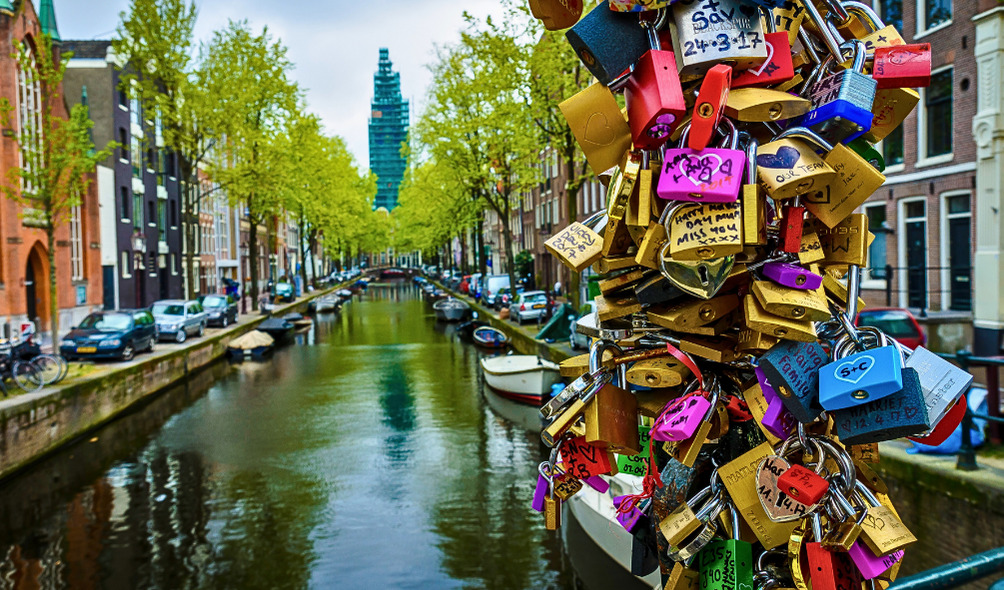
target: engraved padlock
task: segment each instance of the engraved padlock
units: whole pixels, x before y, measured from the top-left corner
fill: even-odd
[[[878,89],[897,88],[909,88],[926,87],[930,85],[931,77],[931,47],[929,43],[902,45],[875,48],[872,76],[876,81]]]
[[[666,209],[670,211],[665,220],[669,244],[669,252],[674,260],[706,260],[739,254],[743,251],[742,220],[742,212],[738,202],[731,203],[707,203],[703,204],[675,203]]]
[[[695,379],[684,396],[668,404],[659,417],[655,421],[651,430],[651,439],[657,441],[682,441],[691,438],[697,431],[703,422],[710,421],[717,405],[719,393],[717,387],[711,387],[712,391],[708,392],[701,389],[699,380]]]
[[[740,201],[742,217],[742,230],[743,244],[747,246],[757,246],[767,244],[767,204],[762,195],[762,190],[758,180],[758,166],[756,160],[759,149],[759,143],[755,138],[749,137],[746,144],[746,161],[745,181],[741,189]]]
[[[654,23],[642,19],[641,24],[645,31],[650,47],[636,64],[624,87],[624,93],[634,146],[638,149],[652,149],[664,144],[685,116],[687,110],[675,64],[674,52],[662,50],[657,32],[668,18],[666,9],[661,9]]]
[[[745,70],[735,70],[733,75],[732,88],[738,88],[752,86],[765,86],[777,84],[792,79],[795,75],[793,66],[791,42],[787,31],[778,31],[774,15],[768,7],[764,7],[765,2],[772,2],[778,5],[783,5],[786,0],[751,0],[761,5],[761,15],[766,23],[764,36],[767,52],[767,57],[762,64]]]
[[[667,553],[669,558],[675,561],[687,561],[695,556],[712,541],[717,530],[716,518],[723,510],[726,502],[723,491],[715,487],[715,481],[713,476],[712,485],[701,490],[690,500],[685,503],[692,507],[696,507],[699,502],[704,501],[700,508],[694,510],[695,516],[700,525],[696,530],[684,536],[679,542],[671,544]]]
[[[863,135],[870,129],[873,117],[872,108],[876,91],[876,81],[864,72],[866,53],[864,44],[858,40],[841,44],[842,51],[845,47],[854,53],[850,68],[844,69],[831,56],[823,65],[824,70],[832,64],[838,71],[825,75],[811,86],[808,98],[812,101],[813,109],[802,119],[800,124],[816,132],[825,140],[832,143],[847,142]],[[827,36],[831,33],[824,29]]]
[[[638,16],[609,10],[608,2],[603,0],[570,29],[566,33],[566,37],[576,54],[591,73],[604,85],[608,85],[625,72],[643,56],[650,48],[646,32],[638,26]]]
[[[741,0],[681,0],[672,4],[673,17],[671,29],[681,80],[686,81],[698,78],[716,64],[726,63],[739,70],[745,70],[759,66],[767,59],[767,48],[758,9]]]
[[[768,195],[775,200],[787,199],[826,187],[835,179],[836,173],[832,167],[816,154],[813,145],[830,147],[816,134],[805,128],[794,127],[779,135],[777,139],[761,146],[757,154],[758,176]]]
[[[723,148],[708,148],[698,151],[683,147],[665,149],[663,160],[663,168],[658,183],[657,194],[662,199],[698,202],[714,202],[718,203],[733,202],[737,200],[743,177],[746,159],[743,151],[736,149],[739,138],[735,126],[730,119],[724,117],[718,131],[724,135]],[[681,147],[686,145],[687,129],[684,129],[680,142]]]
[[[863,341],[862,334],[870,334],[872,346],[857,347],[849,335],[842,337],[833,347],[833,361],[819,369],[819,404],[828,411],[839,410],[875,401],[903,389],[903,362],[899,347],[889,343],[886,335],[873,328],[863,327],[858,330],[858,340]]]
[[[974,380],[974,376],[923,347],[919,346],[912,351],[906,352],[907,359],[905,365],[917,371],[924,395],[927,412],[932,425],[936,426],[953,407],[963,394],[968,391]]]
[[[594,174],[599,175],[620,163],[624,155],[631,147],[631,131],[611,90],[603,84],[595,83],[560,103],[559,107]]]
[[[713,540],[698,553],[696,561],[700,574],[700,590],[739,590],[753,587],[753,567],[752,544],[740,538],[741,527],[739,513],[731,503],[728,509],[732,531],[731,538]]]
[[[786,409],[800,422],[806,423],[814,421],[822,410],[817,401],[818,381],[818,369],[828,361],[825,351],[818,342],[799,342],[784,340],[766,352],[758,361],[758,365],[780,397]]]
[[[897,392],[872,402],[835,411],[829,413],[842,443],[847,444],[858,444],[879,442],[909,436],[915,436],[928,431],[931,425],[928,419],[923,393],[916,369],[904,367],[902,371],[903,388]]]
[[[854,491],[858,500],[862,502],[867,509],[867,515],[862,522],[862,532],[860,541],[877,556],[887,555],[901,550],[918,540],[907,528],[891,505],[884,504],[860,481],[856,481],[854,485]]]

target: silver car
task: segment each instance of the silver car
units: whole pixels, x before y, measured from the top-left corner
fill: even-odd
[[[521,324],[525,321],[542,319],[546,317],[548,304],[546,292],[537,290],[539,291],[527,291],[518,295],[512,302],[509,307],[510,313],[510,318]]]
[[[179,343],[184,342],[189,335],[203,336],[208,320],[207,315],[198,301],[170,300],[162,300],[153,304],[151,311],[155,320],[158,334],[160,339],[172,339]]]

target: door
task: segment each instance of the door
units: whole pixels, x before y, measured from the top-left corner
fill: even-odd
[[[28,320],[33,321],[38,317],[38,312],[36,284],[36,279],[34,266],[29,257],[25,271],[25,283],[27,310],[26,312]],[[41,330],[41,325],[37,327]]]
[[[103,307],[106,311],[115,309],[115,270],[114,266],[102,266],[102,273],[103,299]]]
[[[967,194],[946,196],[945,205],[947,224],[948,250],[947,255],[948,277],[948,308],[957,311],[971,311],[973,300],[972,261],[971,196]]]
[[[928,304],[927,287],[928,257],[927,239],[926,198],[920,198],[901,202],[903,244],[901,254],[901,266],[905,266],[906,292],[905,303],[907,307],[916,308],[926,308]]]

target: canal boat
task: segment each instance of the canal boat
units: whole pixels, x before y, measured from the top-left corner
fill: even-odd
[[[488,323],[477,319],[473,319],[457,325],[456,332],[457,336],[463,341],[473,343],[473,332],[477,329],[489,325]]]
[[[481,359],[481,365],[486,382],[498,395],[540,407],[550,393],[552,385],[560,381],[559,365],[532,355],[508,355]]]
[[[244,360],[245,358],[260,359],[265,357],[273,351],[275,342],[271,336],[258,330],[253,330],[231,341],[227,348],[227,357],[233,360]]]
[[[482,347],[490,349],[498,349],[505,348],[509,343],[509,337],[502,331],[490,326],[483,326],[473,330],[472,335],[472,339],[474,343]]]
[[[272,337],[277,345],[288,343],[291,339],[294,329],[293,324],[281,318],[270,317],[263,321],[257,328],[257,330],[265,333]]]
[[[316,313],[332,313],[337,312],[341,304],[337,296],[331,295],[326,295],[316,299],[315,304]]]
[[[433,309],[436,314],[437,320],[453,322],[462,320],[470,311],[470,306],[465,302],[452,297],[448,297],[433,304]]]
[[[580,580],[588,581],[586,585],[589,589],[611,588],[641,590],[657,589],[662,588],[659,567],[642,578],[631,573],[633,537],[616,519],[617,512],[612,499],[618,496],[642,493],[642,477],[620,473],[613,476],[601,476],[611,487],[605,492],[600,492],[587,485],[564,503],[561,526],[561,537],[571,564]]]
[[[313,324],[313,320],[300,314],[295,312],[291,312],[282,316],[282,319],[294,325],[294,329],[310,328]]]

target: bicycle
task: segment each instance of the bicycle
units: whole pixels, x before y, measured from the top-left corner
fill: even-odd
[[[6,384],[6,379],[11,379],[23,390],[30,393],[40,390],[45,384],[37,367],[30,361],[13,360],[13,355],[9,354],[0,354],[0,389],[5,397],[10,394]]]
[[[40,352],[42,348],[29,337],[23,341],[13,345],[12,352],[17,359],[23,362],[29,362],[36,367],[45,385],[55,384],[65,378],[69,370],[68,362],[62,356]]]

